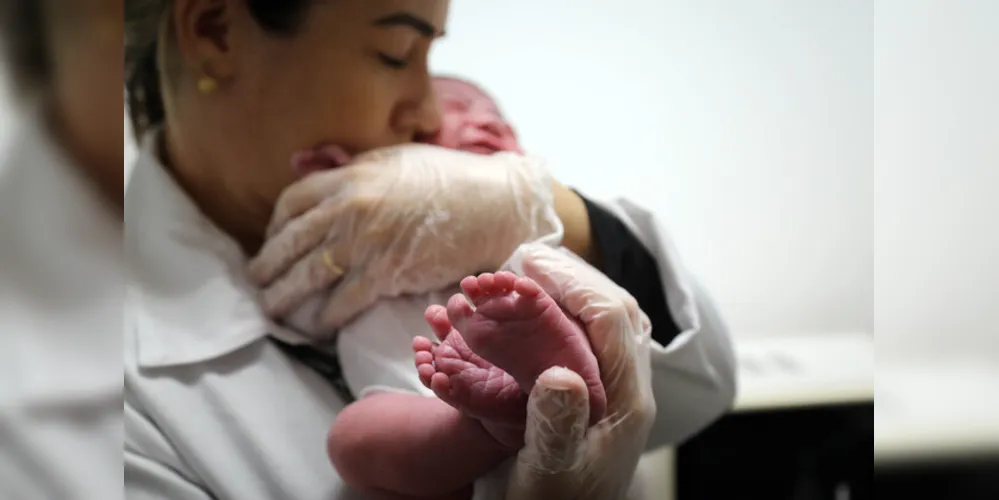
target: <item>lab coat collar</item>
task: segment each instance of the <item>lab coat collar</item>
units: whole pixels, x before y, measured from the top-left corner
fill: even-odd
[[[125,248],[129,271],[126,320],[135,336],[137,364],[146,368],[198,363],[222,356],[270,335],[291,343],[304,343],[304,337],[277,325],[265,316],[258,304],[257,291],[249,281],[244,271],[247,260],[237,243],[205,217],[162,165],[157,154],[161,133],[157,131],[146,137],[126,188],[125,203]]]

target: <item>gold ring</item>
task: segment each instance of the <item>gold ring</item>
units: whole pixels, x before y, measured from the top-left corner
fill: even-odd
[[[322,258],[324,263],[329,270],[334,274],[339,276],[343,274],[343,269],[338,266],[334,263],[331,255],[330,254],[329,250],[324,250],[322,253]]]

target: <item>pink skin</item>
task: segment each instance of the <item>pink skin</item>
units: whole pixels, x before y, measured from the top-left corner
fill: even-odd
[[[342,147],[334,145],[325,145],[311,150],[304,150],[296,152],[291,159],[291,164],[294,171],[302,177],[310,173],[317,171],[336,168],[343,166],[350,162],[351,157]]]
[[[468,485],[523,447],[528,394],[541,374],[552,366],[564,366],[581,375],[590,399],[590,422],[598,422],[606,413],[606,399],[598,364],[581,324],[569,317],[534,281],[506,272],[464,278],[461,288],[476,307],[475,311],[460,293],[450,298],[447,307],[437,305],[427,308],[425,317],[440,344],[436,345],[424,336],[413,339],[414,359],[421,382],[435,392],[436,398],[400,393],[373,394],[350,405],[338,415],[327,441],[329,457],[345,482],[359,490],[385,498],[471,498]]]
[[[418,337],[414,340],[415,361],[421,381],[442,400],[483,423],[484,427],[502,444],[514,444],[513,438],[522,439],[526,398],[539,375],[552,366],[564,366],[578,373],[588,385],[590,399],[590,423],[597,423],[606,413],[606,397],[600,377],[599,367],[583,327],[568,315],[533,280],[505,272],[465,278],[461,284],[462,289],[475,306],[475,311],[462,294],[453,295],[446,308],[435,304],[426,310],[426,319],[441,343],[435,346],[428,338]]]
[[[430,306],[424,316],[441,343],[437,346],[427,337],[415,337],[413,343],[414,359],[421,382],[435,393],[440,400],[468,416],[478,420],[489,435],[501,446],[512,453],[523,445],[524,425],[526,418],[527,395],[512,376],[475,354],[457,331],[453,329],[447,315],[447,310],[441,306]]]
[[[440,130],[427,140],[430,143],[453,149],[488,155],[503,151],[523,153],[514,130],[501,113],[496,102],[478,87],[468,82],[448,77],[436,77],[433,81],[434,89],[440,105],[442,124]]]
[[[441,127],[438,132],[425,138],[425,142],[447,148],[480,154],[490,155],[503,151],[523,153],[514,130],[501,114],[497,105],[484,91],[471,83],[448,77],[434,77],[433,84],[441,109]],[[303,177],[311,172],[339,167],[348,164],[352,157],[342,148],[335,145],[322,145],[313,149],[296,152],[291,159],[292,169]]]

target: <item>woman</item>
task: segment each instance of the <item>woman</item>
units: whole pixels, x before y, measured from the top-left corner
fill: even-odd
[[[8,0],[0,4],[0,24],[6,74],[10,75],[18,103],[24,107],[14,121],[14,137],[5,139],[0,166],[0,288],[0,438],[0,480],[5,498],[116,498],[121,496],[119,460],[122,435],[121,336],[122,277],[120,271],[122,182],[121,169],[121,95],[119,91],[122,4],[120,0],[56,1]]]
[[[257,305],[257,289],[243,270],[248,256],[263,251],[253,264],[254,277],[268,282],[262,300],[274,315],[339,279],[323,318],[334,328],[382,298],[402,292],[419,293],[451,283],[471,272],[500,266],[522,242],[547,235],[554,225],[564,227],[563,245],[601,266],[639,297],[668,346],[653,353],[653,388],[662,403],[648,440],[641,424],[578,437],[570,428],[529,440],[511,476],[517,497],[582,498],[586,491],[618,491],[607,483],[630,479],[635,465],[628,459],[611,462],[606,458],[685,438],[720,414],[733,398],[732,362],[721,325],[704,296],[689,289],[651,222],[629,205],[604,210],[552,181],[536,161],[467,156],[440,150],[437,162],[408,163],[405,144],[435,131],[439,121],[427,69],[427,52],[445,28],[447,0],[337,1],[281,0],[134,0],[126,8],[130,106],[138,129],[145,132],[144,148],[126,192],[126,244],[133,280],[127,300],[126,365],[126,490],[134,498],[350,498],[330,468],[316,433],[322,434],[350,396],[339,391],[334,366],[317,349],[295,345],[302,337],[268,320]],[[326,144],[341,144],[351,155],[377,150],[368,163],[312,176],[285,191],[296,179],[288,164],[292,153]],[[652,423],[640,383],[640,362],[625,371],[613,411],[637,415],[637,424]],[[653,272],[639,286],[623,279],[637,270],[613,267],[641,261]],[[594,343],[599,356],[618,351],[607,346],[635,341],[618,327],[617,337]],[[585,449],[584,462],[560,465],[552,453]],[[608,237],[634,242],[624,249],[592,236],[594,227]],[[624,306],[613,317],[637,317],[637,309]],[[391,242],[402,240],[417,254],[403,254]],[[276,237],[264,246],[273,213]],[[481,499],[497,492],[485,485],[475,491]],[[552,417],[541,403],[531,418]],[[447,182],[449,189],[423,181],[430,177]],[[658,265],[643,244],[657,249]],[[540,394],[540,403],[561,399]],[[654,276],[670,280],[665,288]]]

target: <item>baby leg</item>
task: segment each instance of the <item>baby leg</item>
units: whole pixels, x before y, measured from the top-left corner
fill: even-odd
[[[366,397],[350,405],[338,414],[328,437],[327,448],[330,459],[344,481],[355,489],[370,493],[376,498],[396,499],[409,498],[470,498],[470,484],[508,458],[509,451],[496,443],[479,422],[436,398],[404,393],[381,393]]]

